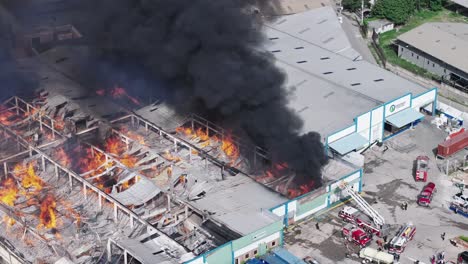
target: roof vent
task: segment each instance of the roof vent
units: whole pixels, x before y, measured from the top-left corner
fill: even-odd
[[[302,49],[304,49],[304,47],[296,47],[295,49],[297,50]]]
[[[286,19],[284,19],[282,20],[275,24],[279,25],[284,23],[288,20]]]
[[[334,72],[329,72],[331,71],[327,72],[322,73],[325,75],[332,74]]]
[[[328,19],[324,19],[320,21],[316,24],[321,24],[326,22]]]
[[[352,83],[351,86],[356,86],[361,85],[361,83]]]
[[[374,82],[380,82],[385,80],[383,79],[378,79],[374,80]]]
[[[454,50],[456,49],[456,46],[455,46],[450,49]]]
[[[356,68],[354,67],[350,68],[345,69],[349,71],[356,70]]]
[[[271,51],[273,53],[277,53],[282,51],[280,50],[275,50]]]
[[[326,60],[330,59],[330,57],[321,57],[320,60]]]
[[[269,40],[276,40],[280,38],[277,37],[271,37],[273,38],[269,38]]]
[[[303,61],[299,61],[296,63],[300,64],[305,63],[308,61],[304,60]]]
[[[302,34],[310,30],[310,28],[306,28],[302,30],[297,33]]]
[[[321,42],[325,44],[333,40],[335,38],[331,37]]]
[[[439,43],[440,41],[441,40],[436,40],[435,42]]]

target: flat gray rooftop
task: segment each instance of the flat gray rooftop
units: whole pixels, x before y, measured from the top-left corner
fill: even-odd
[[[402,41],[458,69],[467,73],[468,73],[468,24],[462,23],[426,23],[414,29],[399,36],[398,40]]]
[[[269,41],[265,48],[276,57],[278,66],[287,73],[287,89],[291,92],[289,106],[301,116],[304,122],[303,132],[318,131],[324,136],[328,135],[353,123],[353,119],[359,115],[368,111],[377,106],[410,92],[416,95],[426,91],[424,87],[396,75],[384,69],[365,61],[355,61],[344,55],[335,53],[340,50],[339,42],[335,42],[335,47],[331,50],[321,47],[320,43],[303,38],[296,23],[288,23],[289,19],[279,25],[270,24],[264,29]],[[312,20],[304,20],[301,28],[310,28],[308,35],[312,36],[316,32],[320,32],[324,30]],[[348,47],[348,42],[341,42],[343,49]],[[333,25],[332,30],[337,30]]]
[[[334,9],[330,6],[327,6],[300,13],[286,16],[281,16],[267,26],[290,35],[321,47],[325,49],[352,59],[360,58],[360,54],[352,48],[351,44],[342,28]]]

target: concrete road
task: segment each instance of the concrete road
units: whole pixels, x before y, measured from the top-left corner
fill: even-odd
[[[449,239],[468,233],[468,219],[453,213],[448,208],[448,204],[451,197],[458,192],[458,188],[454,187],[448,177],[439,172],[434,155],[433,150],[446,136],[445,132],[437,129],[430,122],[431,117],[428,118],[412,130],[408,130],[384,143],[390,147],[387,151],[383,152],[383,147],[374,146],[365,153],[366,163],[364,169],[363,196],[385,219],[392,229],[389,239],[395,234],[399,226],[410,221],[417,227],[416,235],[401,255],[400,263],[414,263],[417,259],[421,263],[430,263],[430,257],[438,252],[445,251],[447,260],[455,261],[457,256],[464,249],[450,245]],[[345,223],[337,217],[340,206],[317,217],[292,228],[285,236],[286,247],[292,252],[299,257],[311,256],[322,263],[360,263],[360,259],[356,256],[349,258],[345,257],[346,253],[358,253],[360,249],[352,245],[345,246],[344,240],[341,235],[341,229]],[[430,157],[429,181],[435,182],[438,191],[435,195],[430,207],[422,207],[416,204],[416,198],[426,183],[413,181],[413,162],[418,155],[426,155]],[[408,210],[403,211],[400,206],[403,201],[408,202]],[[370,247],[377,248],[375,237]],[[319,222],[320,230],[315,229],[315,222]],[[349,205],[359,208],[352,200]],[[440,235],[445,232],[445,241]]]
[[[356,21],[348,18],[347,16],[343,15],[343,20],[342,27],[346,34],[350,42],[353,49],[360,53],[363,59],[374,64],[377,64],[370,50],[369,49],[367,41],[363,39]]]

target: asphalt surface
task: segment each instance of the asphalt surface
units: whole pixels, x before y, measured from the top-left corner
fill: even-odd
[[[433,151],[437,144],[445,138],[446,134],[430,123],[430,116],[412,130],[408,130],[384,143],[390,148],[384,152],[384,147],[374,146],[365,153],[365,162],[363,181],[363,197],[385,218],[386,222],[391,226],[389,240],[401,225],[410,221],[415,225],[417,230],[414,239],[410,242],[401,256],[400,263],[414,263],[417,259],[421,263],[430,263],[430,256],[445,250],[447,260],[455,261],[457,256],[463,249],[450,244],[449,239],[468,234],[468,219],[454,213],[447,208],[451,197],[460,190],[453,185],[449,178],[439,171]],[[337,215],[342,206],[338,207],[291,228],[285,236],[286,247],[298,257],[310,256],[316,259],[321,263],[359,263],[362,261],[356,256],[346,259],[346,254],[359,253],[359,248],[348,244],[348,250],[341,235],[341,229],[345,224]],[[430,157],[428,181],[434,182],[437,188],[437,192],[430,206],[425,208],[417,205],[416,200],[418,194],[427,183],[415,182],[413,176],[414,161],[418,155],[426,155]],[[408,210],[403,211],[400,206],[405,200],[408,204]],[[377,248],[375,237],[370,247]],[[319,222],[320,230],[315,229],[315,222]],[[352,201],[348,204],[359,209]],[[445,232],[445,241],[440,235]]]
[[[351,44],[352,48],[356,50],[357,52],[361,54],[362,58],[370,63],[377,64],[376,60],[369,49],[367,40],[363,39],[363,38],[360,32],[359,26],[355,20],[349,19],[347,15],[343,15],[343,20],[342,27],[346,34]]]

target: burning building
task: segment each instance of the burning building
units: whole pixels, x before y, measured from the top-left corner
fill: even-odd
[[[4,103],[0,112],[0,130],[3,136],[0,154],[3,171],[0,186],[0,202],[3,222],[0,227],[5,230],[4,241],[8,256],[24,262],[42,261],[52,263],[64,260],[75,263],[177,263],[197,261],[197,256],[213,257],[210,252],[222,245],[236,243],[238,248],[231,248],[234,258],[240,262],[282,244],[283,219],[274,213],[272,209],[314,189],[314,183],[299,185],[294,181],[294,171],[288,168],[288,164],[272,164],[264,150],[247,144],[221,128],[196,115],[177,117],[162,104],[152,104],[131,112],[120,106],[121,99],[134,104],[132,99],[126,97],[108,100],[108,96],[99,98],[113,114],[99,115],[99,110],[93,115],[69,98],[44,91],[29,102],[15,96]],[[353,170],[343,166],[342,175]],[[251,242],[244,239],[250,236],[256,236]]]

